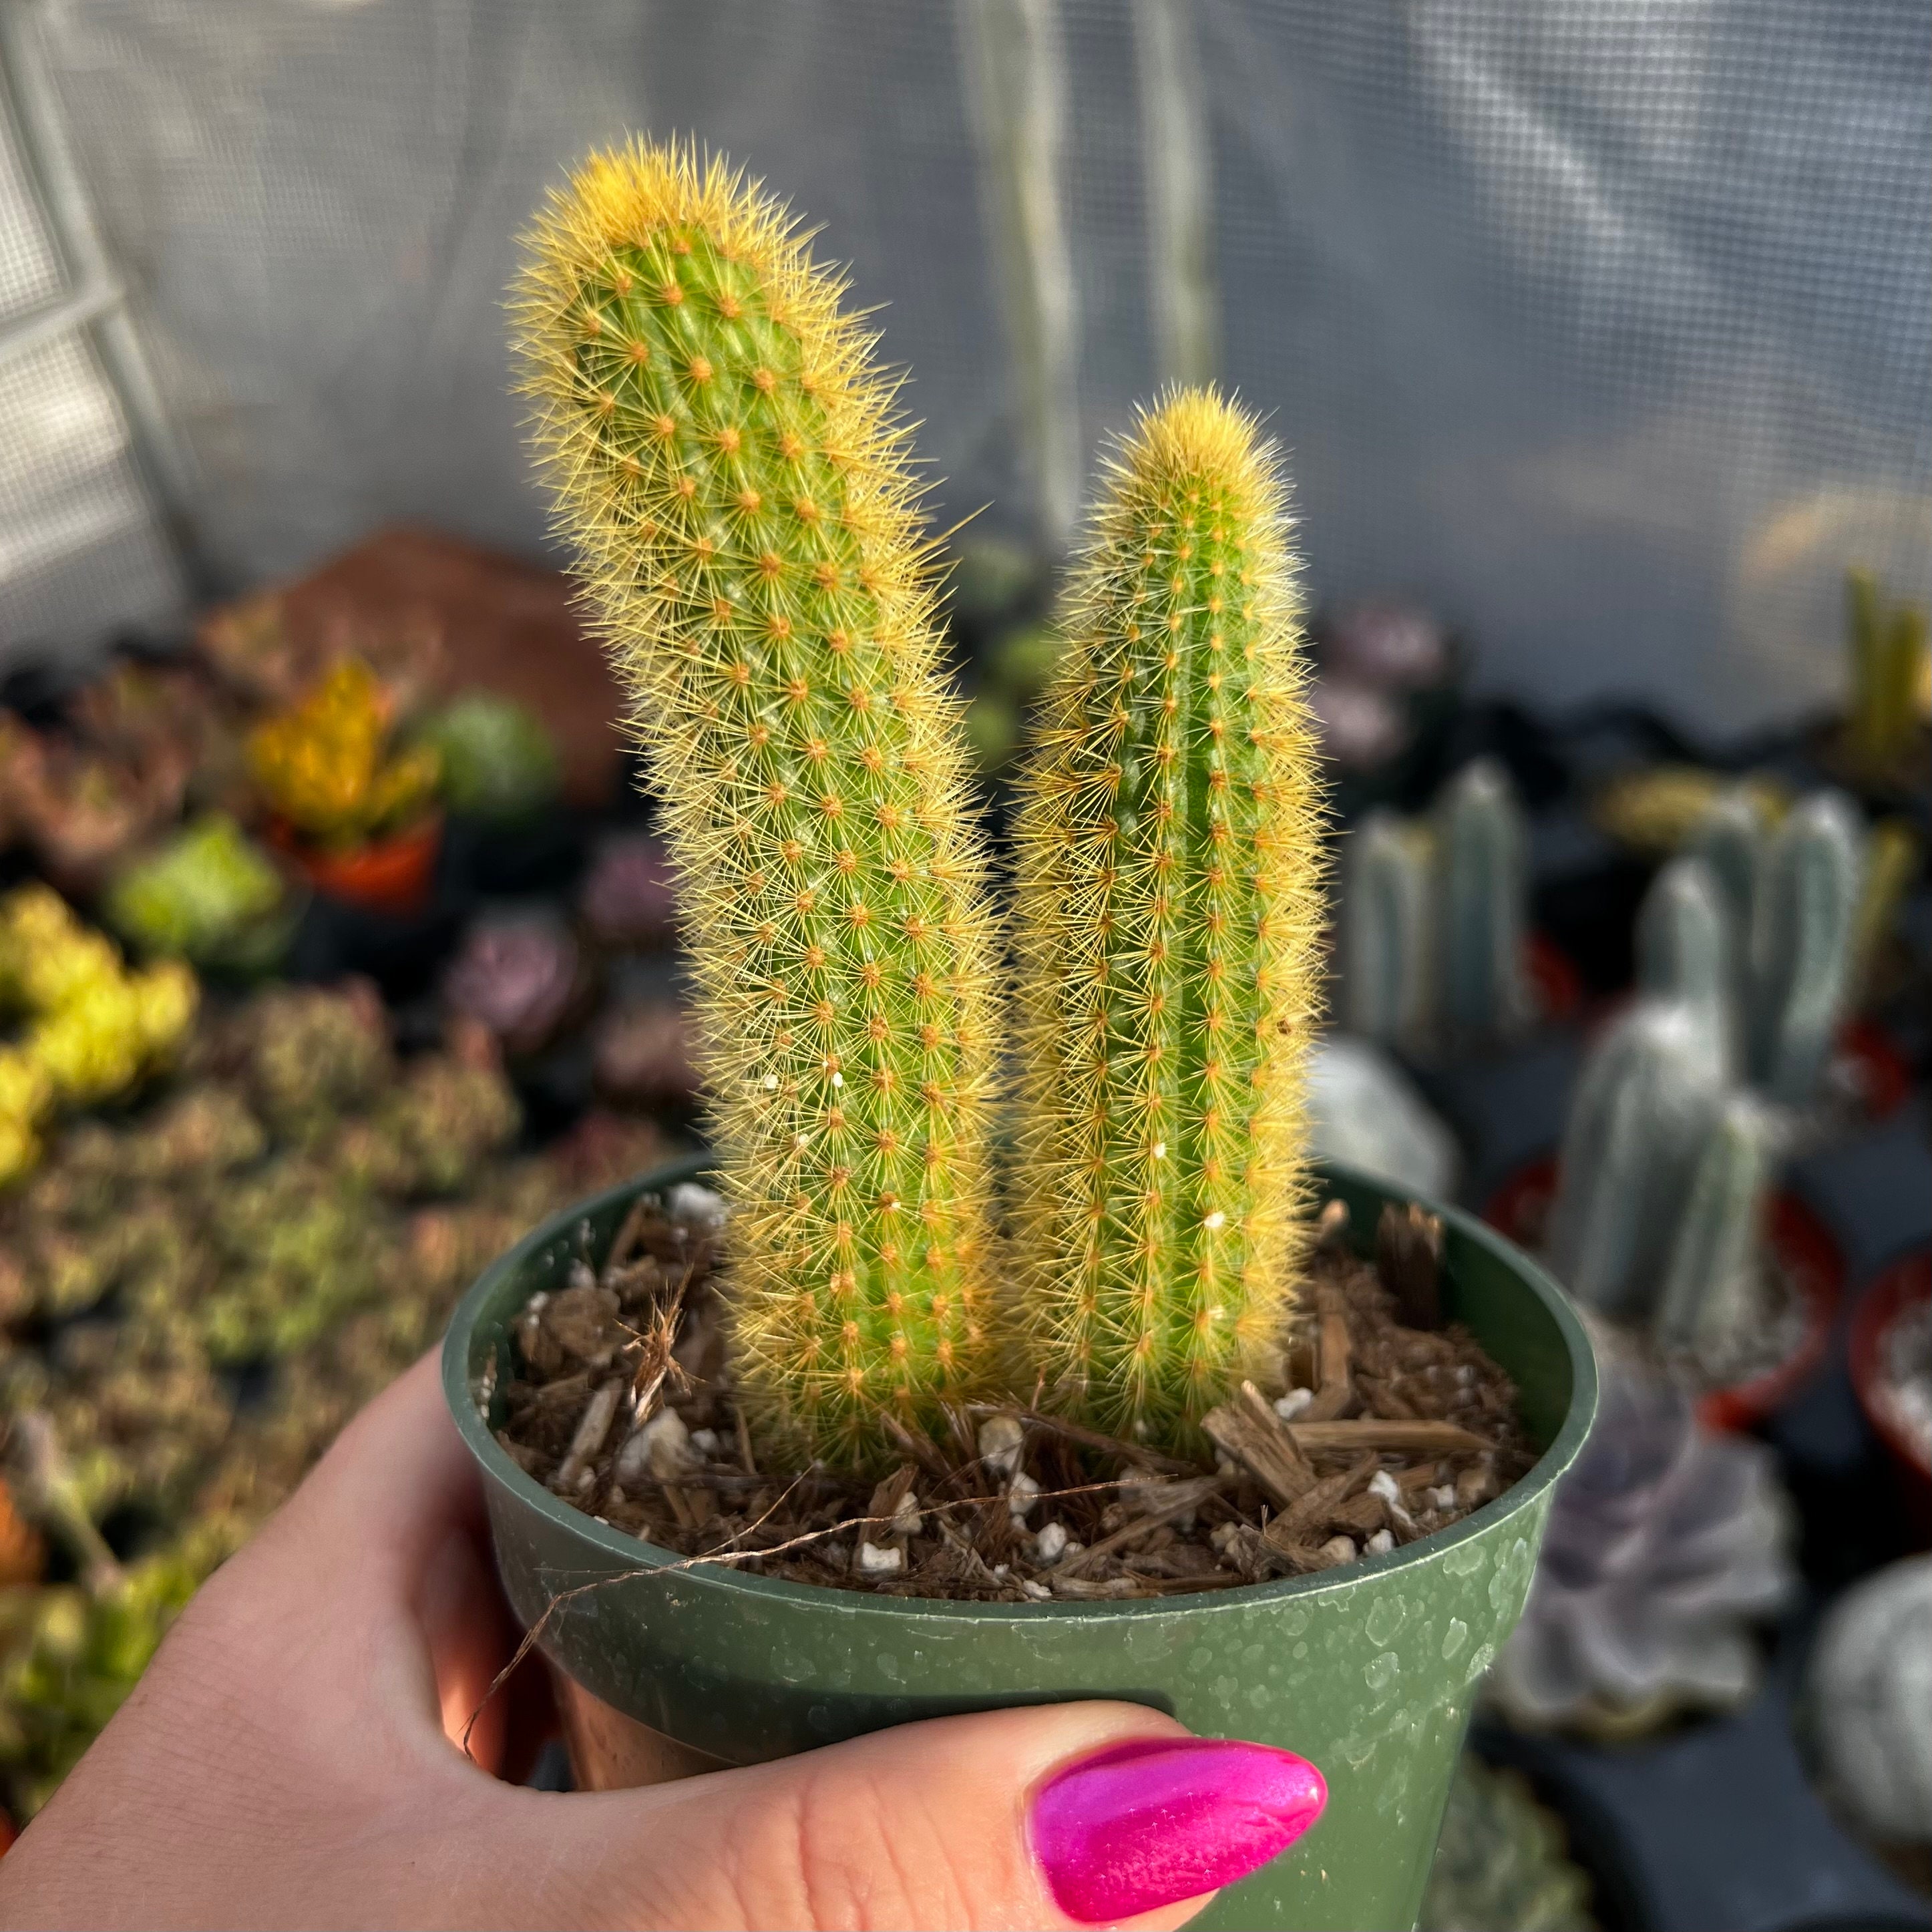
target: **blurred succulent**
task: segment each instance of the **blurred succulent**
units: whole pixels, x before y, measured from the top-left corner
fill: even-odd
[[[1454,668],[1447,634],[1438,621],[1425,611],[1394,601],[1378,600],[1359,604],[1340,614],[1328,627],[1318,676],[1310,698],[1328,756],[1345,771],[1368,772],[1388,764],[1407,748],[1414,732],[1410,707],[1414,694],[1444,685]]]
[[[176,834],[159,848],[124,866],[110,883],[102,905],[106,921],[124,939],[144,952],[182,955],[199,964],[264,970],[273,964],[292,934],[294,908],[282,876],[267,856],[225,814],[212,812]]]
[[[466,1064],[448,1055],[434,1055],[418,1060],[409,1066],[400,1083],[380,1104],[372,1123],[406,1158],[410,1192],[443,1195],[457,1192],[474,1180],[482,1163],[514,1141],[521,1123],[515,1097],[498,1069]]]
[[[481,1022],[512,1054],[533,1052],[548,1043],[566,1019],[580,988],[582,966],[577,946],[557,921],[542,914],[487,917],[470,927],[442,983],[444,999],[452,1009]]]
[[[1444,1199],[1454,1192],[1459,1162],[1455,1138],[1394,1059],[1370,1041],[1330,1032],[1318,1039],[1310,1061],[1310,1106],[1313,1122],[1310,1148],[1319,1160],[1343,1162],[1398,1185],[1408,1192]]]
[[[685,1103],[694,1096],[698,1084],[682,1012],[676,1002],[666,998],[628,1000],[614,1005],[601,1016],[594,1029],[592,1046],[594,1076],[598,1090],[614,1103],[635,1106]]]
[[[650,834],[624,834],[607,840],[598,849],[580,894],[580,910],[587,929],[600,944],[614,950],[652,952],[668,948],[675,938],[676,908],[675,891],[668,855],[662,843]]]
[[[1900,1845],[1932,1846],[1932,1554],[1901,1561],[1859,1582],[1835,1601],[1823,1622],[1809,1664],[1806,1700],[1810,1726],[1826,1786],[1858,1826],[1875,1839]]]
[[[1489,1678],[1490,1691],[1507,1718],[1527,1728],[1564,1727],[1603,1738],[1641,1734],[1684,1709],[1728,1709],[1744,1701],[1756,1686],[1761,1666],[1750,1623],[1775,1612],[1789,1598],[1797,1580],[1790,1554],[1792,1514],[1763,1444],[1702,1429],[1681,1387],[1643,1371],[1613,1346],[1603,1350],[1604,1372],[1597,1424],[1577,1462],[1556,1492],[1540,1560],[1522,1621],[1502,1650]]]
[[[1466,765],[1444,789],[1428,822],[1407,820],[1384,810],[1372,813],[1346,847],[1342,868],[1341,945],[1344,1010],[1351,1030],[1369,1040],[1426,1055],[1492,1049],[1520,1036],[1535,1016],[1527,968],[1528,900],[1526,834],[1521,809],[1506,772],[1484,758]]]
[[[45,873],[76,895],[91,892],[120,856],[179,814],[192,766],[192,754],[179,745],[165,742],[128,753],[104,749],[65,731],[39,731],[10,718],[0,723],[0,842],[10,836],[30,847]]]
[[[1558,1817],[1538,1802],[1520,1773],[1490,1767],[1472,1752],[1465,1751],[1450,1787],[1418,1932],[1594,1932],[1589,1878],[1568,1856],[1564,1827]]]
[[[441,770],[438,754],[428,742],[391,751],[392,706],[381,684],[361,658],[343,658],[296,705],[259,724],[248,740],[250,767],[268,806],[299,838],[316,845],[338,848],[353,847],[422,818],[432,806]]]
[[[170,1549],[118,1570],[92,1589],[78,1586],[0,1594],[0,1763],[8,1768],[13,1793],[26,1816],[38,1810],[131,1691],[173,1620],[236,1540],[228,1525],[212,1522],[199,1527]]]
[[[241,1025],[244,1077],[261,1117],[278,1139],[304,1144],[332,1129],[344,1113],[365,1110],[393,1081],[396,1072],[386,1017],[380,995],[368,982],[351,980],[334,988],[292,987],[271,988],[252,1001]]]
[[[979,683],[967,710],[967,736],[981,771],[994,773],[1006,766],[1018,748],[1024,722],[1042,694],[1059,660],[1061,640],[1052,624],[1039,622],[1012,628],[994,637],[983,650],[979,668]]]
[[[524,706],[496,694],[478,690],[464,693],[431,715],[416,733],[416,742],[429,746],[440,760],[441,794],[448,806],[457,812],[495,821],[512,821],[530,816],[555,799],[560,781],[560,764],[556,748],[542,721]]]
[[[44,886],[30,883],[0,898],[0,1006],[23,1010],[26,1023],[17,1047],[0,1049],[0,1185],[28,1172],[38,1158],[38,1130],[57,1106],[82,1106],[120,1095],[172,1055],[193,1022],[200,992],[192,972],[177,962],[163,962],[141,973],[128,972],[112,943],[76,920],[60,898]]]

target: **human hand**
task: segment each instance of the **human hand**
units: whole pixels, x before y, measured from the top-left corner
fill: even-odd
[[[199,1593],[124,1708],[0,1865],[0,1922],[48,1926],[521,1925],[700,1928],[1179,1926],[1204,1905],[1205,1894],[1275,1855],[1315,1821],[1326,1794],[1312,1766],[1262,1746],[1201,1742],[1144,1707],[1102,1702],[1024,1708],[915,1724],[776,1762],[632,1791],[557,1795],[504,1783],[505,1700],[487,1696],[514,1639],[490,1568],[479,1479],[443,1408],[434,1360],[424,1360],[356,1420],[280,1514]],[[458,1742],[480,1706],[466,1756]]]

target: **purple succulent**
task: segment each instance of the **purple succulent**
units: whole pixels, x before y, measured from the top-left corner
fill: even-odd
[[[553,1036],[566,1016],[579,982],[580,961],[577,945],[554,920],[538,915],[499,917],[481,921],[471,928],[444,980],[444,998],[453,1010],[485,1025],[509,1052],[536,1052]]]
[[[1330,628],[1324,661],[1328,671],[1346,681],[1384,692],[1400,692],[1439,683],[1449,668],[1447,632],[1436,619],[1424,610],[1393,601],[1372,601],[1354,606],[1342,613]]]
[[[649,834],[626,834],[608,839],[599,849],[581,892],[580,910],[587,927],[598,942],[616,949],[654,951],[669,947],[675,934],[675,896],[669,860],[662,843]]]
[[[1604,1735],[1646,1730],[1684,1707],[1725,1708],[1742,1701],[1756,1685],[1760,1658],[1748,1625],[1781,1606],[1796,1582],[1789,1551],[1791,1510],[1762,1444],[1702,1429],[1683,1388],[1614,1355],[1606,1361],[1598,1418],[1587,1446],[1555,1496],[1542,1556],[1522,1622],[1498,1658],[1490,1687],[1507,1716],[1531,1726],[1567,1725]]]
[[[662,998],[626,1003],[615,1006],[598,1023],[593,1044],[595,1076],[598,1089],[615,1101],[645,1103],[686,1101],[696,1090],[698,1082],[691,1058],[684,1017],[675,1003]]]

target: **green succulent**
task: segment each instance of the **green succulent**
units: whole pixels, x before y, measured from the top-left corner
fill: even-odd
[[[526,708],[505,697],[478,690],[464,693],[429,718],[418,735],[440,756],[442,796],[452,810],[501,823],[526,818],[550,803],[558,793],[561,766],[554,744],[541,720]]]

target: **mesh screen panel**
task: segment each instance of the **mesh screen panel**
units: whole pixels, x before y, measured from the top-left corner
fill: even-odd
[[[1198,76],[1220,367],[1293,451],[1313,590],[1340,596],[1394,584],[1426,598],[1480,640],[1483,677],[1558,703],[1614,688],[1650,694],[1709,729],[1734,728],[1821,700],[1839,682],[1838,581],[1847,560],[1873,562],[1904,592],[1932,591],[1932,10],[1915,0],[1007,0],[1052,16],[1061,238],[1077,303],[1072,398],[1086,452],[1163,377],[1159,298],[1171,268],[1151,236],[1145,8],[1175,8]],[[1041,510],[984,135],[963,75],[962,8],[888,0],[712,0],[704,8],[598,0],[541,8],[505,0],[35,0],[39,50],[170,413],[200,467],[197,528],[218,573],[238,584],[300,566],[387,518],[418,517],[525,552],[544,542],[506,386],[500,299],[519,226],[573,156],[632,128],[692,134],[748,164],[811,214],[915,381],[907,397],[946,518],[990,504],[989,525],[1037,528]]]

